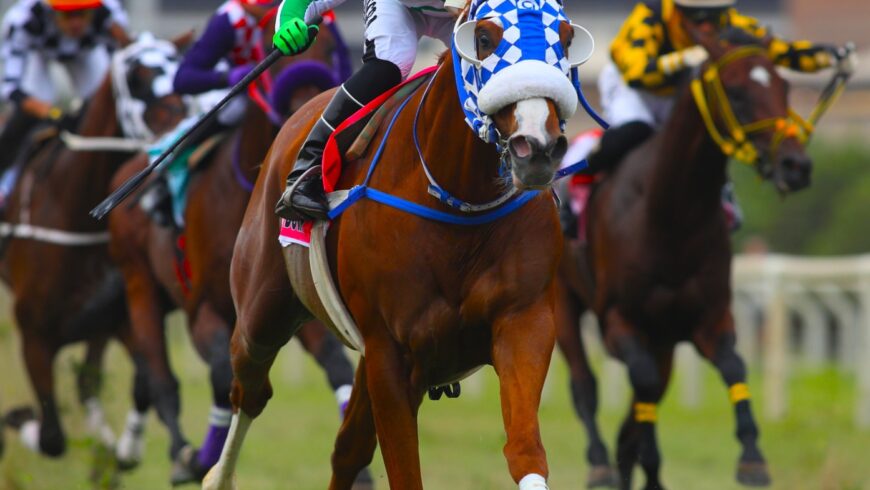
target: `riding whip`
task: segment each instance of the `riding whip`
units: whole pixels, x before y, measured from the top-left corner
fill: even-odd
[[[199,132],[206,122],[212,118],[232,99],[246,90],[249,85],[279,59],[284,55],[277,48],[264,58],[254,69],[232,88],[226,96],[216,105],[201,117],[194,125],[174,142],[157,158],[145,168],[125,182],[98,205],[90,211],[90,215],[99,220],[103,218],[113,209],[131,194],[136,188],[140,186],[149,175],[162,164],[167,161],[171,161],[171,157],[183,142]],[[309,38],[313,40],[317,33],[317,27],[311,27],[308,32]]]

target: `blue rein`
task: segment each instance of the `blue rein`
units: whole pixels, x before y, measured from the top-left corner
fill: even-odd
[[[417,109],[413,127],[414,142],[423,168],[430,182],[429,193],[447,206],[465,212],[487,209],[487,213],[471,216],[462,216],[430,208],[369,187],[369,183],[374,171],[382,156],[388,139],[399,116],[413,97],[414,93],[409,94],[395,112],[372,160],[363,183],[349,189],[347,197],[329,212],[329,218],[334,220],[355,203],[365,198],[425,219],[453,225],[470,226],[485,224],[498,220],[519,209],[539,195],[542,191],[525,191],[514,197],[516,189],[489,203],[482,205],[474,205],[455,198],[435,182],[423,157],[418,138],[417,124],[423,104],[438,72],[433,74]],[[584,95],[578,79],[579,99],[586,112],[599,124],[606,129],[610,126],[597,113],[591,106]],[[558,180],[588,167],[588,161],[585,159],[557,171],[554,176],[554,180]]]

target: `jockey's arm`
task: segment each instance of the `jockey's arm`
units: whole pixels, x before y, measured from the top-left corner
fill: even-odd
[[[124,47],[130,44],[133,40],[128,31],[128,18],[127,14],[120,3],[116,0],[103,0],[102,4],[109,12],[109,16],[106,21],[105,28],[109,35],[119,47]]]
[[[672,76],[665,73],[659,63],[659,54],[664,38],[664,26],[651,9],[645,3],[639,3],[628,17],[611,46],[611,57],[621,73],[626,83],[633,88],[654,90],[662,87],[672,82]]]
[[[815,44],[809,41],[787,41],[775,36],[766,28],[760,25],[756,19],[738,13],[732,9],[730,17],[730,22],[732,26],[743,30],[754,36],[765,40],[771,59],[778,65],[802,72],[815,72],[836,65],[838,61],[835,55],[837,48],[830,45]]]
[[[177,71],[174,81],[174,88],[176,92],[183,94],[197,94],[216,89],[228,87],[228,73],[214,69],[220,60],[226,57],[234,47],[236,33],[231,24],[228,16],[224,14],[216,14],[211,19],[203,34],[186,54]]]
[[[0,85],[0,94],[3,100],[9,101],[28,114],[39,119],[47,119],[53,116],[61,117],[60,111],[51,104],[36,98],[24,91],[22,83],[26,67],[28,54],[34,41],[27,30],[13,22],[4,19],[2,36],[4,40],[0,45],[0,55],[4,59],[2,85]]]

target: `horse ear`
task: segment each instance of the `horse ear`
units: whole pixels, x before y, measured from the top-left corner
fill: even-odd
[[[196,33],[195,29],[190,29],[190,30],[174,38],[170,41],[178,50],[180,52],[186,51],[187,48],[191,46],[195,38]]]

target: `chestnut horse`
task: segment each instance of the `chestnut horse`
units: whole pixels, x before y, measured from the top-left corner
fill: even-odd
[[[164,317],[177,307],[184,310],[194,345],[201,358],[209,365],[213,399],[212,420],[224,413],[229,417],[231,374],[229,344],[236,315],[229,288],[229,274],[232,249],[260,165],[277,131],[264,109],[292,113],[314,96],[336,84],[340,72],[330,67],[336,49],[344,49],[340,38],[336,38],[332,29],[323,29],[316,46],[301,56],[284,59],[269,69],[277,88],[288,95],[267,94],[273,100],[285,100],[288,106],[262,108],[252,103],[239,127],[221,143],[191,176],[185,218],[185,265],[177,262],[177,232],[172,228],[154,223],[140,207],[119,206],[109,216],[112,255],[123,273],[132,328],[149,370],[153,402],[160,419],[171,433],[169,456],[174,462],[171,480],[175,485],[199,480],[216,461],[224,442],[225,428],[211,426],[199,452],[189,444],[179,424],[180,400],[177,380],[170,367],[164,333]],[[341,343],[322,324],[311,322],[302,329],[299,337],[304,348],[310,352],[326,371],[328,380],[337,394],[347,397],[353,381],[353,368],[343,351]],[[147,154],[140,154],[123,167],[112,181],[115,188],[148,164]],[[119,455],[124,465],[132,466],[138,462]],[[263,38],[271,43],[271,36],[267,31]],[[143,422],[145,413],[137,416]]]
[[[109,338],[117,338],[136,359],[135,346],[129,329],[121,275],[109,260],[107,227],[89,217],[88,212],[106,194],[110,178],[129,155],[129,151],[75,151],[65,147],[58,137],[42,144],[22,167],[20,178],[7,207],[3,233],[6,243],[0,274],[12,291],[15,319],[20,332],[25,364],[39,404],[39,412],[27,407],[11,410],[6,417],[6,425],[21,429],[22,441],[30,448],[50,457],[60,457],[66,449],[66,440],[60,422],[54,395],[53,362],[60,348],[75,342],[87,342],[87,353],[78,380],[78,395],[88,412],[89,427],[99,441],[111,446],[114,436],[105,421],[98,397],[103,351]],[[132,95],[144,109],[141,121],[156,135],[176,125],[184,115],[185,107],[180,96],[155,94],[155,79],[166,76],[167,65],[153,66],[154,55],[144,61],[143,54],[155,55],[153,51],[134,51],[141,45],[137,42],[115,56],[130,52],[121,76],[132,91]],[[116,109],[117,80],[108,74],[101,86],[89,101],[77,129],[78,135],[88,138],[138,136],[124,133]],[[146,374],[141,363],[136,362],[133,388],[135,405],[144,412],[149,405]],[[175,63],[173,44],[161,41],[159,53],[167,53],[166,64]]]
[[[460,199],[494,203],[512,186],[498,171],[506,163],[516,187],[544,189],[510,214],[465,227],[422,218],[364,199],[331,224],[325,240],[333,276],[361,335],[364,356],[359,365],[348,411],[335,443],[330,489],[349,489],[357,472],[370,462],[379,441],[391,489],[422,489],[416,416],[426,390],[455,381],[480,366],[491,363],[499,376],[506,441],[504,451],[511,477],[523,489],[545,489],[548,469],[536,414],[554,343],[554,277],[561,247],[558,217],[548,186],[568,143],[558,124],[562,110],[540,85],[559,82],[560,74],[548,77],[549,67],[520,59],[514,66],[538,70],[521,93],[516,91],[491,113],[505,150],[502,154],[465,127],[454,70],[457,48],[453,56],[442,59],[426,90],[416,90],[392,115],[391,134],[381,127],[375,136],[384,164],[374,171],[367,182],[373,187],[455,217],[457,210],[431,200],[421,160],[430,164],[431,177]],[[237,240],[230,277],[239,317],[232,341],[234,420],[220,460],[203,482],[206,489],[231,489],[234,469],[250,421],[262,412],[273,391],[267,374],[281,346],[320,308],[302,303],[302,290],[292,286],[287,273],[309,267],[294,260],[291,246],[283,254],[278,244],[279,222],[272,212],[302,142],[329,99],[325,94],[304,107],[286,123],[267,156]],[[504,30],[493,19],[469,20],[473,56],[481,61],[493,53]],[[365,181],[372,153],[346,165],[337,188],[346,189]],[[559,24],[561,50],[567,50],[573,31],[566,21]],[[493,78],[486,87],[511,81]]]
[[[760,40],[730,29],[719,37],[699,32],[691,33],[710,55],[710,60],[679,88],[673,112],[662,131],[628,154],[618,167],[598,185],[588,206],[588,249],[568,247],[560,270],[559,344],[570,364],[575,403],[590,435],[589,464],[606,477],[607,455],[595,425],[595,380],[589,368],[577,326],[577,318],[589,306],[598,317],[607,351],[627,365],[634,396],[618,436],[617,459],[621,488],[630,489],[633,466],[638,463],[646,473],[646,489],[662,489],[659,477],[660,458],[655,435],[657,408],[669,381],[675,344],[687,340],[718,370],[728,388],[738,424],[736,434],[742,448],[736,474],[739,483],[756,487],[770,483],[766,462],[758,446],[759,431],[752,414],[744,362],[735,349],[734,322],[731,311],[731,252],[728,228],[720,200],[730,154],[753,165],[783,193],[807,187],[812,163],[803,150],[812,128],[788,108],[788,85],[778,74]]]

